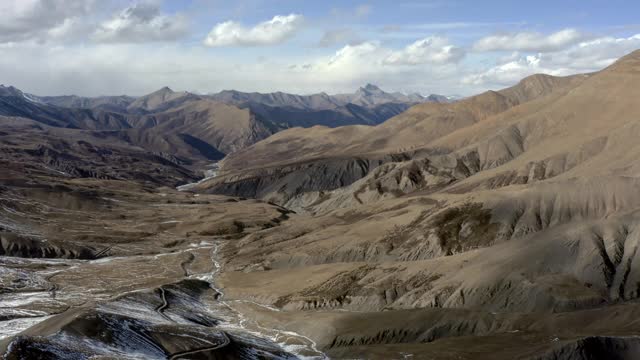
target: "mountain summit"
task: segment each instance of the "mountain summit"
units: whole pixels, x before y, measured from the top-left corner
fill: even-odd
[[[335,97],[346,103],[350,103],[363,106],[373,106],[388,103],[404,103],[415,104],[427,102],[450,102],[447,97],[433,94],[427,97],[424,97],[418,93],[406,94],[395,92],[392,93],[386,92],[376,85],[369,83],[364,86],[359,88],[354,94],[345,94],[335,95]]]
[[[16,88],[12,86],[6,86],[2,84],[0,84],[0,96],[17,96],[21,97],[23,96],[23,92]]]
[[[199,99],[199,96],[188,92],[175,92],[169,87],[166,86],[158,90],[147,95],[138,98],[128,106],[128,111],[141,112],[154,112],[166,110],[172,107],[178,106],[187,102]]]
[[[370,83],[369,83],[364,86],[365,87],[360,87],[357,92],[359,93],[376,94],[384,94],[385,92],[379,87]]]

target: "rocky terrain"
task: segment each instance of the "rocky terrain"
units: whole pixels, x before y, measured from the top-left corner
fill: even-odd
[[[638,163],[640,52],[632,53],[600,72],[569,77],[533,76],[508,89],[492,91],[451,103],[421,103],[376,126],[311,127],[287,129],[260,141],[272,128],[250,127],[258,117],[251,106],[281,106],[284,101],[296,109],[344,106],[328,96],[295,97],[224,92],[225,102],[164,90],[135,100],[119,97],[93,103],[70,97],[58,101],[89,108],[66,108],[64,118],[55,114],[60,105],[46,105],[4,87],[0,161],[4,170],[0,175],[0,350],[7,359],[53,358],[262,359],[532,359],[541,360],[636,359],[640,353],[638,240],[640,205]],[[369,85],[359,94],[372,93],[370,106],[385,104],[385,96]],[[367,102],[356,95],[345,100],[357,107]]]
[[[181,193],[172,188],[144,182],[137,179],[104,179],[67,176],[35,167],[35,159],[16,159],[3,161],[2,187],[0,191],[0,269],[2,276],[0,306],[0,345],[5,359],[132,358],[202,358],[247,359],[264,358],[283,359],[320,353],[308,339],[283,330],[265,328],[244,317],[223,299],[224,293],[214,286],[215,275],[220,271],[217,259],[218,248],[225,242],[265,228],[277,226],[290,212],[279,207],[252,200]]]
[[[335,357],[357,357],[370,351],[379,354],[410,349],[429,358],[461,357],[583,359],[603,351],[614,358],[632,358],[638,329],[630,322],[600,321],[636,310],[638,276],[634,230],[638,224],[637,169],[635,137],[637,126],[640,53],[635,52],[597,73],[563,78],[535,75],[508,89],[486,93],[450,104],[420,104],[379,126],[299,129],[282,132],[224,159],[218,176],[198,185],[195,191],[230,195],[253,196],[307,215],[303,220],[249,236],[222,250],[227,270],[220,280],[230,296],[257,301],[282,309],[285,315],[271,315],[271,321],[289,323],[304,334],[305,325],[292,314],[313,312],[329,317],[335,312],[367,313],[371,320],[330,320],[332,329],[345,325],[353,336],[339,336],[340,330],[306,329],[307,334],[334,333],[324,344]],[[437,316],[409,326],[408,317]],[[467,349],[459,354],[451,348]]]

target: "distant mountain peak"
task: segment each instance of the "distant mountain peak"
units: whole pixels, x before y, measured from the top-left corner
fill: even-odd
[[[441,95],[437,94],[431,94],[425,98],[423,98],[429,102],[442,103],[447,103],[452,101],[446,96]]]
[[[2,84],[0,84],[0,96],[23,96],[23,92],[13,86],[6,86]]]
[[[378,86],[370,83],[367,83],[363,88],[364,90],[371,91],[382,91]]]
[[[371,96],[374,95],[386,95],[387,93],[385,92],[377,86],[369,83],[364,86],[365,87],[360,87],[356,92],[357,95]]]
[[[163,87],[156,92],[160,93],[174,93],[174,92],[170,87],[166,86]]]

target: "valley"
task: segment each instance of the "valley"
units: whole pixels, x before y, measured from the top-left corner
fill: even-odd
[[[227,91],[209,96],[175,92],[167,88],[143,97],[36,97],[5,86],[0,93],[0,329],[0,351],[6,359],[469,359],[632,359],[640,351],[638,242],[640,205],[638,173],[640,54],[637,50],[598,72],[569,76],[533,75],[506,89],[484,93],[452,102],[385,92],[369,84],[354,94],[297,96],[280,93],[264,94]]]

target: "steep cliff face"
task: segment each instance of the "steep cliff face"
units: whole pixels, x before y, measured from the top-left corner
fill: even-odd
[[[297,196],[310,192],[331,190],[347,186],[362,178],[372,170],[387,162],[396,161],[407,157],[402,154],[368,158],[354,158],[321,160],[304,163],[298,163],[287,166],[259,169],[252,171],[223,174],[209,181],[199,184],[195,190],[219,194],[259,198],[282,204]]]

